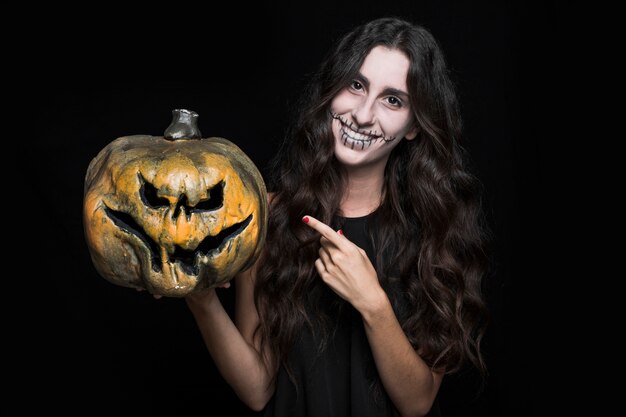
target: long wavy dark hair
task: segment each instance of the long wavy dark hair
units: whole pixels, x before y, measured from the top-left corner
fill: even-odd
[[[334,155],[334,140],[331,128],[330,104],[333,97],[353,80],[370,50],[379,45],[400,50],[410,59],[407,83],[411,107],[420,131],[415,141],[402,140],[391,153],[385,171],[383,197],[373,233],[376,256],[375,266],[381,281],[398,280],[409,309],[399,320],[408,338],[423,359],[433,368],[453,372],[470,363],[485,372],[480,344],[486,325],[487,311],[482,297],[481,282],[489,265],[485,245],[487,234],[480,208],[480,185],[465,165],[464,151],[460,144],[462,127],[455,89],[449,77],[443,54],[433,36],[424,28],[397,18],[381,18],[358,27],[341,39],[312,77],[302,96],[295,121],[288,131],[275,161],[270,187],[274,194],[270,210],[266,249],[256,277],[255,300],[260,317],[259,333],[264,346],[269,347],[277,366],[285,364],[292,345],[304,326],[322,322],[327,329],[328,319],[310,300],[324,284],[315,271],[314,262],[318,255],[319,237],[300,220],[304,214],[310,214],[328,224],[336,224],[346,175]],[[324,346],[325,335],[320,341],[320,349]]]

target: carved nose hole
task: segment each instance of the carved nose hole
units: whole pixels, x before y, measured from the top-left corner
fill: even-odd
[[[188,202],[187,196],[183,194],[179,199],[173,213],[173,218],[177,218],[180,214],[182,206],[186,208],[185,212],[188,218],[190,218],[192,212],[209,211],[215,210],[221,208],[223,205],[223,192],[224,184],[222,181],[209,190],[209,195],[207,199],[199,201],[193,208]]]

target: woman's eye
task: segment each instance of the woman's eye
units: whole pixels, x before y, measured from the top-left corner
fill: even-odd
[[[358,81],[354,80],[356,81],[352,81],[350,85],[351,88],[358,91],[362,90],[363,88],[362,84]]]
[[[387,98],[388,103],[396,107],[400,107],[402,106],[402,102],[396,97],[392,96]]]

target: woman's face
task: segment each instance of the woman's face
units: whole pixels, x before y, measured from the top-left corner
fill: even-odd
[[[409,61],[405,54],[398,50],[376,45],[368,54],[354,80],[336,95],[331,103],[332,129],[335,140],[335,154],[339,161],[348,166],[385,165],[392,150],[404,138],[410,140],[416,137],[417,131],[410,105],[406,81],[409,68]]]

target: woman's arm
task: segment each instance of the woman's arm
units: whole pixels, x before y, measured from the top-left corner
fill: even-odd
[[[258,411],[263,409],[273,394],[274,388],[272,381],[274,374],[269,370],[274,369],[269,361],[270,355],[261,355],[259,339],[253,337],[254,331],[260,321],[254,303],[254,277],[256,268],[252,267],[238,275],[235,279],[236,295],[235,318],[236,325],[223,307],[214,289],[202,293],[187,296],[186,301],[195,319],[208,350],[221,374],[242,401],[252,409]]]
[[[366,333],[381,380],[387,393],[402,416],[423,416],[431,409],[443,377],[443,373],[432,371],[413,348],[397,320],[389,299],[379,283],[376,272],[365,251],[328,226],[307,215],[306,223],[321,233],[321,248],[315,264],[320,277],[340,296],[349,302],[361,313]]]
[[[387,296],[381,287],[379,294],[374,294],[367,305],[362,305],[357,308],[362,316],[365,329],[379,374],[386,391],[397,408],[403,416],[424,416],[432,407],[443,378],[443,373],[431,370],[414,349],[407,338],[397,319]]]

